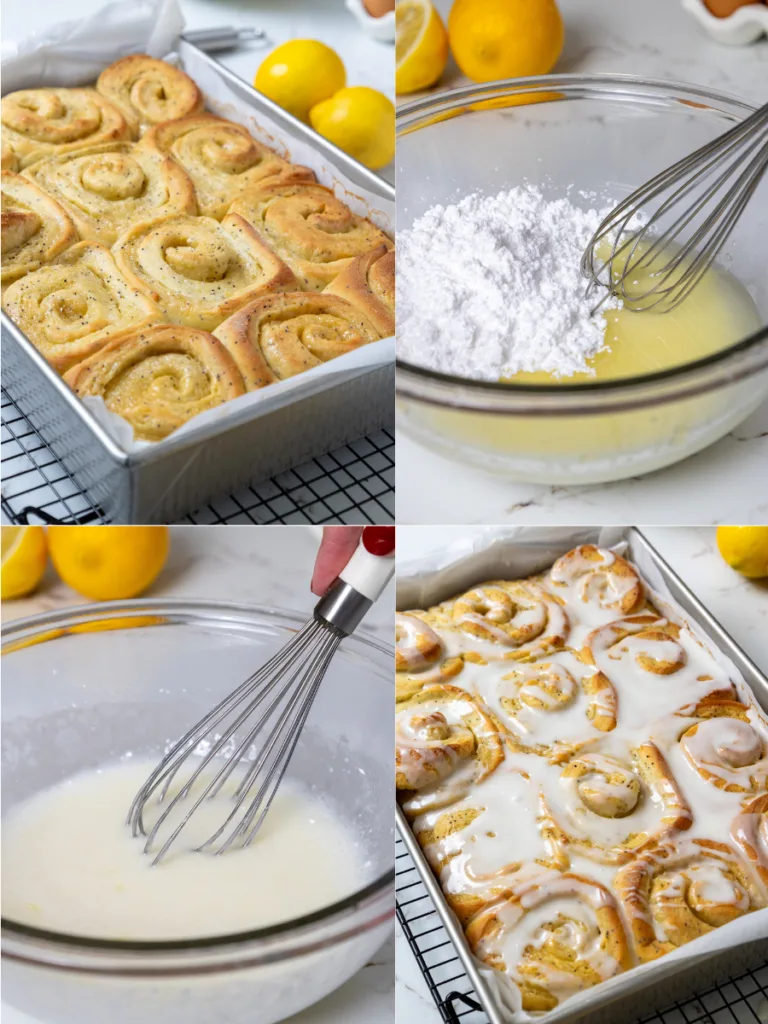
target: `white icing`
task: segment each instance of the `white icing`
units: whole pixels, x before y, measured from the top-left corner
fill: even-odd
[[[589,878],[615,892],[616,873],[640,854],[634,851],[638,837],[672,841],[675,849],[699,855],[696,838],[728,843],[732,824],[734,857],[745,834],[768,866],[768,816],[741,815],[742,805],[768,786],[768,726],[741,679],[734,683],[721,663],[679,618],[674,625],[648,607],[628,616],[606,606],[638,584],[637,578],[612,574],[613,554],[603,550],[600,563],[576,558],[538,583],[525,582],[525,587],[551,592],[546,632],[553,634],[553,621],[565,626],[565,647],[518,658],[521,650],[506,642],[471,635],[462,628],[463,617],[481,615],[477,609],[455,615],[455,601],[440,606],[436,629],[447,657],[464,657],[460,686],[489,710],[506,742],[505,761],[477,785],[471,766],[460,764],[450,777],[411,798],[404,806],[417,834],[433,827],[445,811],[482,810],[470,824],[425,848],[446,892],[489,896],[530,879],[559,878],[564,871]],[[525,946],[546,941],[545,927],[561,912],[576,923],[563,925],[570,944],[584,952],[603,978],[616,971],[616,962],[602,963],[593,907],[580,897],[564,894],[521,914],[522,903],[499,909],[505,927],[477,953],[503,959],[512,978]],[[718,866],[699,857],[695,863],[663,866],[667,900],[685,891],[695,901],[749,908],[749,895]],[[706,697],[721,692],[749,704],[748,723],[731,717],[697,718],[697,708]],[[724,777],[750,781],[745,791],[728,792],[707,780],[692,761],[712,760],[711,750],[721,751],[719,770]],[[667,774],[644,776],[637,754],[655,744]],[[627,925],[635,918],[647,920],[663,942],[663,927],[647,907],[632,905],[621,909]],[[574,977],[547,970],[547,985],[563,999],[574,989]],[[481,616],[490,637],[503,608],[501,601]],[[586,773],[563,776],[574,757],[592,767]],[[615,728],[602,731],[593,724],[600,713],[609,718],[615,711]],[[539,613],[527,608],[516,625],[542,622]],[[700,726],[691,743],[680,739],[696,723]],[[637,634],[667,631],[670,635],[650,637]],[[593,690],[598,680],[607,681],[608,688]]]

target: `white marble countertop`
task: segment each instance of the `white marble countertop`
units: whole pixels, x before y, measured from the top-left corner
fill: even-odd
[[[683,523],[762,522],[768,521],[768,487],[756,485],[768,461],[768,402],[719,443],[681,463],[640,478],[610,484],[564,487],[502,481],[434,454],[399,431],[397,439],[397,518],[399,523],[548,523],[593,523],[596,518],[609,522]],[[566,26],[566,47],[555,69],[559,72],[616,72],[681,81],[706,86],[762,103],[768,98],[768,38],[746,47],[729,47],[714,42],[676,0],[558,0]],[[469,84],[451,61],[435,91]],[[435,0],[439,10],[446,16],[452,0]]]
[[[163,572],[151,589],[142,596],[157,598],[168,596],[261,603],[309,613],[317,600],[308,589],[318,539],[305,527],[272,526],[246,527],[187,526],[171,528],[171,553]],[[394,946],[391,939],[355,977],[320,1003],[289,1020],[292,1024],[391,1024],[394,1010]],[[49,572],[40,590],[28,598],[1,604],[4,622],[52,609],[84,604],[84,600]],[[391,641],[393,616],[394,592],[393,582],[367,615],[363,628]],[[2,1024],[47,1024],[29,1018],[3,1005]]]
[[[743,578],[724,563],[716,548],[714,528],[643,527],[645,535],[739,645],[763,670],[768,671],[768,580],[752,581]],[[397,1024],[439,1024],[441,1019],[406,940],[398,925],[396,929],[396,988]],[[415,559],[474,533],[473,527],[432,527],[428,529],[401,527],[398,531],[398,560]]]

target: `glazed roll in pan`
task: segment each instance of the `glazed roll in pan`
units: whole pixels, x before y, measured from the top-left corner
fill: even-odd
[[[143,55],[131,55],[106,68],[93,88],[25,90],[2,99],[3,143],[2,283],[4,309],[79,395],[98,395],[132,424],[138,439],[158,440],[204,409],[301,372],[394,332],[394,258],[389,237],[317,183],[312,170],[289,162],[255,139],[240,125],[204,112],[199,88],[181,69]],[[162,324],[178,330],[147,331]]]
[[[727,923],[766,906],[768,889],[768,721],[742,680],[736,680],[684,622],[668,619],[656,608],[635,568],[617,554],[587,544],[568,553],[539,578],[489,581],[438,606],[397,615],[396,783],[403,808],[476,957],[505,974],[520,1010],[533,1014],[554,1009],[572,994],[644,962],[652,961]]]

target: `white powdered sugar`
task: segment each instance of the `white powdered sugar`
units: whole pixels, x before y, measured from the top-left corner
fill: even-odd
[[[400,359],[456,376],[492,380],[521,371],[547,371],[559,377],[590,370],[586,361],[603,347],[605,322],[602,312],[592,316],[579,266],[584,248],[610,208],[583,210],[567,199],[547,200],[536,186],[529,185],[487,196],[472,194],[453,205],[432,207],[408,229],[398,232],[397,288],[397,346]],[[611,299],[603,308],[618,308],[620,301]]]

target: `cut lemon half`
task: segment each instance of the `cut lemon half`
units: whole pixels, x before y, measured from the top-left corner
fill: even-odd
[[[47,561],[47,546],[45,532],[42,526],[3,526],[1,531],[2,547],[1,595],[3,600],[22,597],[32,592],[39,584],[45,572]]]
[[[395,11],[396,15],[396,93],[401,94],[414,92],[432,86],[443,74],[448,56],[448,34],[440,17],[430,0],[398,0]]]

